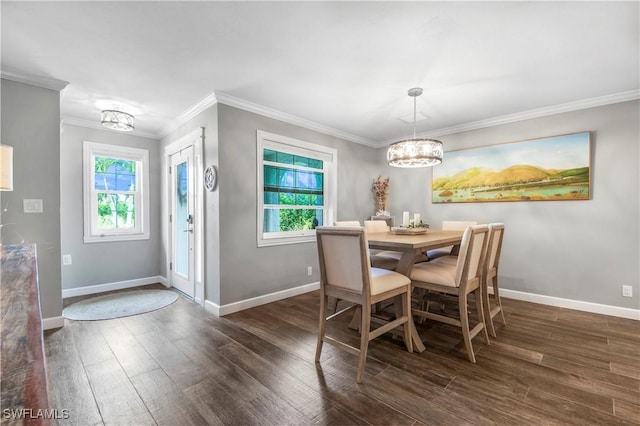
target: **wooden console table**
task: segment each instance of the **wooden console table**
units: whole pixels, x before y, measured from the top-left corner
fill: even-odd
[[[1,318],[0,333],[1,337],[0,350],[0,423],[7,424],[46,425],[51,424],[44,411],[49,409],[43,341],[41,310],[40,306],[35,245],[0,245],[0,312]]]

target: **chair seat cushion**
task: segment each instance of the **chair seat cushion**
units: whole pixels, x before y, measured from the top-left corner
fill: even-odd
[[[370,256],[371,262],[371,266],[375,268],[380,268],[384,269],[395,270],[398,264],[398,260],[392,258],[375,255]]]
[[[457,266],[458,258],[458,256],[448,255],[446,256],[442,256],[438,258],[433,260],[434,262],[441,263],[449,265]]]
[[[450,255],[453,246],[449,246],[449,247],[440,248],[427,251],[427,256],[429,259],[433,259],[441,257]]]
[[[452,263],[448,260],[444,259],[454,256],[446,256],[427,262],[421,263],[414,265],[411,274],[411,280],[451,287],[456,287],[456,263]]]
[[[371,271],[372,282],[371,280],[371,295],[376,295],[405,286],[409,285],[411,281],[408,277],[399,273],[390,270],[373,267],[372,266]]]

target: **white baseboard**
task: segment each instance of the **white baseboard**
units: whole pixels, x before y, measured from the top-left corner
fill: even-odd
[[[204,307],[205,311],[219,317],[220,315],[220,306],[217,304],[209,300],[205,300]]]
[[[64,326],[64,317],[62,316],[58,316],[56,317],[43,318],[42,320],[42,324],[43,330],[47,330],[51,329],[60,328]]]
[[[168,286],[166,278],[161,276],[154,276],[150,277],[136,279],[116,282],[95,285],[66,289],[62,289],[62,299],[66,298],[99,293],[110,291],[123,289],[146,285],[158,283]]]
[[[600,304],[589,302],[567,299],[506,289],[500,289],[500,296],[506,298],[559,307],[594,313],[637,320],[640,320],[640,310]]]
[[[306,293],[320,289],[320,283],[318,282],[308,284],[252,298],[220,306],[217,304],[208,300],[205,300],[205,310],[217,316],[222,316],[247,309],[287,298]]]

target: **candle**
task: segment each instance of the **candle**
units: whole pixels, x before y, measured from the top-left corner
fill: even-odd
[[[408,211],[404,211],[406,212],[403,212],[403,227],[408,227],[409,225],[409,217],[410,213]]]
[[[420,214],[418,213],[414,213],[414,225],[419,225],[421,221]]]

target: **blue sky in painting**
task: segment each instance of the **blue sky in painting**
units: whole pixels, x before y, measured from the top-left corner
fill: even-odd
[[[479,167],[491,169],[497,171],[516,165],[526,164],[541,167],[547,169],[565,169],[590,166],[589,132],[579,133],[520,142],[509,143],[464,150],[445,152],[442,165],[434,167],[434,178],[454,175],[459,172],[472,167]]]

